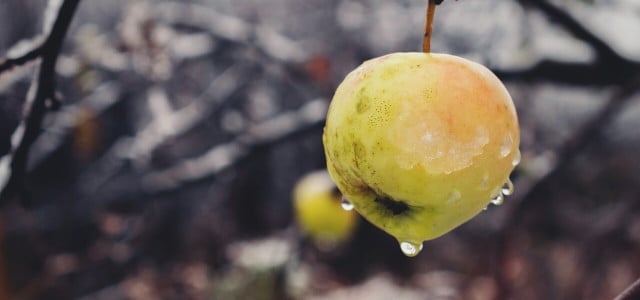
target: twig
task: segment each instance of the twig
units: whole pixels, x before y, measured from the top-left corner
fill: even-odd
[[[197,28],[205,31],[217,38],[235,43],[250,45],[254,46],[268,56],[276,61],[283,63],[291,63],[295,64],[303,62],[308,58],[308,52],[300,44],[280,33],[276,30],[263,24],[259,26],[233,16],[223,14],[215,10],[205,6],[191,3],[184,3],[176,1],[155,5],[152,12],[159,21],[170,24]]]
[[[632,80],[610,97],[602,110],[593,118],[587,122],[570,138],[565,142],[561,149],[557,150],[557,163],[525,193],[515,194],[512,200],[518,204],[510,206],[514,210],[509,215],[509,219],[506,220],[502,227],[506,229],[511,227],[519,222],[522,213],[529,210],[531,205],[539,205],[544,201],[528,201],[532,198],[536,197],[542,188],[547,184],[553,181],[571,162],[575,157],[593,141],[600,137],[608,124],[612,121],[625,106],[634,94],[638,93],[638,84],[640,84],[640,79]]]
[[[551,82],[575,85],[601,86],[616,85],[640,74],[640,63],[632,61],[627,61],[624,65],[619,65],[599,60],[592,63],[570,63],[547,60],[543,60],[529,68],[518,70],[505,70],[495,69],[491,70],[502,80],[507,80],[531,82]]]
[[[269,120],[250,127],[245,134],[228,143],[216,146],[201,156],[183,161],[163,171],[149,173],[143,177],[143,186],[145,193],[154,194],[172,191],[188,183],[196,182],[216,175],[234,165],[250,154],[252,150],[258,147],[277,143],[323,125],[324,121],[324,114],[327,104],[325,100],[313,100],[296,111],[281,114]]]
[[[629,300],[640,299],[640,279],[638,279],[629,286],[622,292],[617,296],[613,299],[616,300]]]
[[[72,133],[73,129],[80,125],[75,118],[80,112],[80,111],[87,108],[96,113],[98,116],[118,103],[122,98],[120,97],[121,91],[120,85],[114,81],[106,81],[95,88],[92,93],[77,102],[73,105],[66,105],[61,109],[50,115],[52,121],[47,129],[34,143],[31,148],[31,152],[27,168],[31,170],[36,168],[45,161],[50,158],[53,153],[59,149]],[[68,120],[75,120],[71,122]]]
[[[132,141],[125,151],[128,158],[136,162],[146,164],[146,160],[167,140],[184,134],[199,124],[214,111],[221,109],[223,103],[246,84],[243,80],[239,80],[242,68],[238,67],[229,67],[211,82],[204,92],[190,104],[178,110],[173,110],[169,112],[161,118],[155,118],[152,122],[137,133],[131,140]]]
[[[224,107],[224,103],[233,99],[233,94],[239,91],[246,85],[246,81],[239,80],[245,68],[238,66],[233,66],[225,70],[211,82],[201,94],[195,97],[191,103],[182,108],[174,110],[163,116],[162,120],[156,118],[136,132],[134,136],[128,136],[118,139],[103,156],[86,169],[81,175],[79,185],[85,195],[92,195],[105,183],[122,171],[125,166],[131,163],[139,169],[147,168],[149,160],[159,147],[169,139],[180,137],[200,124],[206,119]],[[162,97],[166,97],[162,91]]]
[[[545,14],[552,21],[560,25],[575,37],[591,46],[596,54],[596,60],[588,64],[574,63],[566,63],[550,60],[542,60],[530,68],[519,70],[493,70],[502,80],[548,81],[579,85],[608,85],[619,84],[637,76],[640,72],[640,62],[630,60],[621,56],[605,42],[590,31],[568,13],[545,0],[519,0],[523,5],[535,7]]]
[[[299,109],[282,113],[268,120],[251,125],[243,133],[227,143],[218,144],[199,156],[180,161],[162,170],[155,170],[139,173],[134,176],[116,176],[116,170],[106,171],[109,176],[100,179],[96,182],[89,182],[90,186],[85,193],[91,197],[81,203],[101,203],[106,206],[115,205],[124,199],[139,199],[150,196],[171,193],[188,186],[211,179],[232,168],[261,149],[282,143],[300,136],[314,130],[320,129],[324,124],[326,109],[328,104],[326,100],[318,99],[307,103]],[[113,181],[115,185],[108,188],[109,192],[103,192],[98,190],[105,187],[107,181]],[[122,166],[123,159],[118,159],[114,165]],[[112,165],[115,161],[107,160],[103,165]],[[124,186],[116,183],[123,180],[128,181]],[[99,169],[99,173],[106,172]],[[121,152],[114,150],[110,152]]]
[[[5,203],[16,194],[18,188],[22,186],[27,164],[29,151],[31,146],[38,136],[41,129],[42,121],[46,113],[48,103],[55,103],[55,70],[56,62],[62,46],[63,41],[80,0],[65,0],[60,7],[53,27],[42,46],[40,54],[42,61],[36,76],[31,87],[35,87],[35,91],[25,104],[27,114],[13,134],[12,139],[12,149],[11,153],[0,159],[0,203]]]
[[[595,140],[602,135],[607,126],[619,113],[624,108],[626,103],[639,91],[640,78],[635,78],[627,83],[610,97],[602,110],[595,117],[584,124],[557,152],[556,163],[543,175],[528,182],[519,183],[518,188],[511,201],[514,204],[504,207],[508,210],[507,217],[501,224],[497,240],[499,261],[507,261],[506,256],[508,252],[508,239],[516,229],[526,213],[532,211],[537,206],[543,206],[550,197],[542,195],[547,187],[559,178],[577,155]],[[498,268],[498,281],[502,290],[499,298],[508,298],[507,283],[502,268]]]
[[[613,60],[624,59],[617,54],[609,45],[587,29],[567,12],[557,7],[545,0],[518,0],[524,5],[536,7],[546,15],[553,21],[559,24],[577,38],[585,42],[595,49],[597,55],[601,58],[605,58],[609,60]]]
[[[31,50],[18,57],[14,58],[10,58],[8,57],[0,60],[0,74],[13,68],[19,66],[23,65],[27,63],[40,57],[42,52],[42,48],[43,44],[40,44]]]

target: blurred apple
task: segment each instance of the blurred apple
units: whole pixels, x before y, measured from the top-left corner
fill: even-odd
[[[346,210],[342,207],[341,195],[326,170],[313,172],[301,178],[296,185],[293,194],[295,216],[299,227],[302,233],[309,237],[317,245],[321,247],[332,247],[349,239],[352,235],[357,225],[358,217],[354,211]]]

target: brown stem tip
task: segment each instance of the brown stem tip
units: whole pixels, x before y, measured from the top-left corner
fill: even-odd
[[[423,53],[429,53],[431,48],[432,25],[433,23],[436,5],[441,3],[443,1],[433,0],[428,0],[427,10],[424,35],[423,44]]]

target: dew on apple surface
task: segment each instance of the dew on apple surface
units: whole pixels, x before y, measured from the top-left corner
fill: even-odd
[[[500,151],[500,155],[502,158],[506,157],[511,153],[513,144],[513,138],[511,134],[508,134],[504,139],[502,145],[501,143]]]
[[[403,241],[404,242],[400,242],[400,247],[403,254],[409,257],[413,257],[419,254],[422,249],[423,249],[423,245],[422,243],[418,243]]]
[[[342,197],[342,200],[341,205],[342,209],[346,211],[350,211],[354,209],[354,205],[347,199],[344,197]]]
[[[518,165],[520,165],[519,164],[521,160],[521,153],[518,149],[514,156],[512,163],[512,164],[514,167]]]
[[[502,205],[504,202],[504,196],[501,191],[498,195],[491,200],[491,203],[495,205]]]
[[[507,180],[502,188],[502,194],[506,196],[509,196],[513,194],[514,192],[514,186],[511,180],[509,179],[507,179]]]

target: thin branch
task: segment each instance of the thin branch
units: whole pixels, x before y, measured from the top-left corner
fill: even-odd
[[[41,44],[36,47],[20,56],[13,58],[8,57],[0,60],[0,74],[4,72],[12,69],[15,67],[23,65],[40,57],[42,53],[42,48],[43,44]]]
[[[535,7],[541,11],[553,21],[557,23],[577,38],[585,42],[594,48],[599,58],[610,60],[613,59],[617,60],[620,59],[624,60],[609,45],[586,28],[566,11],[556,6],[545,0],[519,0],[523,5]]]
[[[603,135],[603,132],[615,117],[621,112],[625,105],[633,96],[639,92],[638,87],[640,83],[640,79],[632,80],[612,95],[599,113],[586,123],[570,138],[563,144],[562,148],[557,151],[557,163],[539,180],[528,190],[524,193],[514,195],[514,199],[517,204],[512,206],[514,210],[509,214],[509,218],[502,227],[506,229],[513,227],[520,221],[523,213],[530,210],[530,205],[541,205],[542,201],[530,201],[534,198],[537,197],[545,185],[554,181],[560,174],[572,161],[583,150],[599,137]],[[548,199],[550,197],[541,197]]]
[[[73,129],[80,125],[77,121],[69,122],[69,120],[75,120],[80,111],[88,108],[98,116],[118,103],[122,98],[120,97],[122,89],[118,83],[114,81],[107,81],[97,86],[89,95],[72,105],[66,105],[61,109],[51,115],[52,121],[46,130],[32,146],[29,161],[27,168],[31,170],[35,169],[46,160],[62,146],[72,133]]]
[[[624,291],[614,298],[614,300],[630,300],[639,299],[640,297],[640,279],[638,279],[625,289]]]
[[[220,110],[223,106],[222,104],[230,99],[232,95],[245,86],[246,82],[239,80],[242,68],[238,67],[229,67],[211,82],[202,95],[196,98],[188,105],[177,110],[172,110],[168,112],[162,117],[154,118],[152,122],[142,129],[132,138],[129,146],[121,150],[125,152],[127,157],[137,163],[146,164],[147,161],[158,148],[169,139],[182,135],[195,127],[208,117],[215,111]],[[168,97],[163,91],[162,97]]]
[[[546,201],[551,198],[544,194],[548,185],[557,181],[573,160],[582,151],[603,135],[604,130],[622,110],[627,102],[639,91],[640,78],[636,78],[629,81],[610,97],[602,110],[598,114],[588,121],[567,140],[557,152],[556,163],[538,178],[532,178],[526,182],[519,182],[516,191],[511,200],[514,204],[504,207],[508,210],[506,219],[501,222],[499,234],[497,240],[499,261],[507,261],[509,237],[518,229],[524,215],[534,210],[536,206],[540,207],[545,205]],[[500,298],[509,298],[508,284],[503,268],[498,268],[498,280],[501,290]]]
[[[146,168],[150,158],[167,140],[180,137],[200,124],[207,118],[218,112],[223,108],[225,103],[233,99],[233,95],[243,88],[248,82],[239,79],[245,70],[240,66],[231,66],[213,79],[202,93],[194,98],[192,102],[184,107],[173,111],[163,116],[162,120],[155,118],[136,132],[134,136],[128,136],[118,139],[104,155],[85,170],[81,176],[79,185],[85,194],[93,194],[101,186],[120,171],[130,162],[139,169]]]
[[[157,20],[164,23],[195,28],[206,31],[217,38],[232,42],[254,46],[274,60],[283,63],[300,63],[308,59],[308,51],[299,43],[287,37],[276,30],[264,24],[252,24],[240,18],[224,14],[203,5],[175,1],[158,4],[154,6],[152,12]]]
[[[583,41],[593,48],[596,54],[596,60],[590,63],[569,63],[550,60],[542,60],[529,68],[517,70],[493,70],[495,74],[503,80],[536,81],[549,81],[577,85],[591,85],[595,86],[614,85],[626,82],[629,78],[633,78],[640,74],[640,62],[630,60],[621,56],[605,42],[585,27],[567,12],[544,0],[517,0],[524,5],[537,8],[553,22],[557,23],[579,40]]]
[[[35,87],[35,91],[25,104],[25,110],[27,114],[12,136],[12,150],[10,154],[0,159],[0,203],[4,203],[16,194],[23,181],[30,148],[40,133],[42,122],[47,110],[48,103],[55,103],[55,65],[70,24],[80,0],[65,0],[59,10],[53,27],[42,46],[41,55],[42,61],[32,86]]]
[[[325,100],[313,100],[297,110],[281,114],[269,120],[250,127],[247,132],[229,143],[218,145],[201,156],[182,161],[171,167],[162,171],[151,172],[143,177],[143,186],[145,193],[152,194],[162,193],[174,190],[190,183],[197,182],[215,176],[233,166],[252,153],[255,148],[274,144],[299,135],[312,129],[319,128],[324,125],[324,114],[327,104]]]
[[[601,86],[616,85],[640,74],[640,63],[629,61],[627,63],[620,65],[609,63],[605,61],[597,61],[594,63],[570,63],[547,60],[543,60],[531,67],[518,70],[509,70],[491,69],[502,80],[508,81],[543,82],[551,82],[575,85]]]

